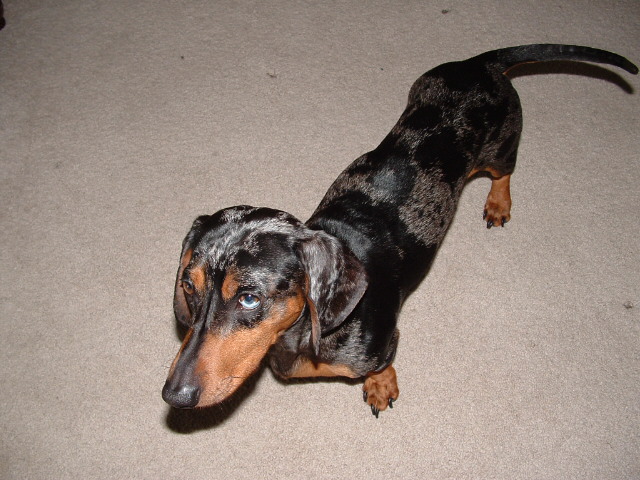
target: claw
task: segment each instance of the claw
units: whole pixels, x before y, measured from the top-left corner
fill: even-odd
[[[396,400],[393,398],[389,398],[388,403],[389,408],[393,408],[393,402]]]
[[[487,224],[487,229],[489,229],[494,225],[493,221],[488,221]]]
[[[365,390],[363,390],[363,398],[364,402],[367,402],[368,396],[368,392]]]
[[[483,213],[483,220],[486,219],[488,213],[487,210],[484,210]]]
[[[379,418],[379,410],[375,405],[371,405],[371,410],[373,415],[377,418]]]

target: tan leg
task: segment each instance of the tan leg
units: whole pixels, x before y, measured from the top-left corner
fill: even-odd
[[[511,199],[510,194],[510,180],[511,174],[497,178],[493,177],[490,191],[488,195],[484,210],[483,217],[487,223],[487,228],[498,225],[502,226],[510,220]]]
[[[388,406],[393,407],[392,403],[398,398],[399,392],[396,373],[394,367],[390,365],[380,372],[369,374],[366,379],[363,386],[363,393],[364,399],[371,408],[373,414],[378,417],[379,412],[385,410]]]

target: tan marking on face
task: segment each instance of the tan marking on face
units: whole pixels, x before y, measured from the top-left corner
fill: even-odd
[[[337,377],[359,378],[347,365],[339,364],[315,363],[308,359],[304,359],[299,364],[292,374],[288,375],[288,378],[300,378],[323,377]]]
[[[235,296],[239,286],[238,277],[237,273],[235,269],[230,269],[226,274],[222,284],[221,291],[224,301],[228,301]]]
[[[201,347],[195,369],[201,388],[201,396],[197,407],[203,407],[219,403],[233,393],[258,367],[271,346],[275,343],[282,333],[292,325],[298,318],[304,307],[305,301],[301,292],[294,296],[281,300],[272,307],[269,316],[256,327],[248,329],[242,329],[225,336],[213,334],[208,334]]]
[[[191,327],[187,333],[176,356],[173,361],[169,371],[168,378],[169,378],[173,375],[175,368],[176,365],[184,349],[188,343],[193,333],[193,329]]]
[[[201,293],[205,291],[206,281],[206,275],[205,271],[204,266],[193,267],[189,272],[189,276],[194,286],[195,290]]]

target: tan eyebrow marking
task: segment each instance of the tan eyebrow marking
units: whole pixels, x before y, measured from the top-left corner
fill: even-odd
[[[197,291],[202,293],[205,289],[205,284],[206,276],[205,271],[203,265],[198,267],[192,268],[189,272],[189,276],[194,286]]]
[[[235,296],[239,287],[238,277],[237,270],[231,268],[226,274],[224,280],[222,284],[221,291],[224,301],[228,301]]]

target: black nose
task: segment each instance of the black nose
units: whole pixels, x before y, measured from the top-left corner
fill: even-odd
[[[200,395],[200,390],[198,386],[189,384],[187,385],[172,386],[170,380],[167,380],[162,391],[162,399],[170,405],[176,408],[194,408],[198,403]]]

